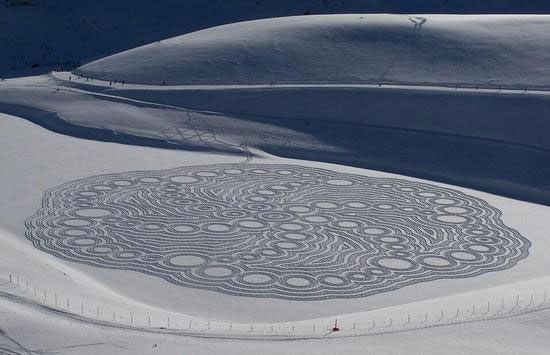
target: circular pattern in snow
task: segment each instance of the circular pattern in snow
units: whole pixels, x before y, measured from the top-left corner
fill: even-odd
[[[174,284],[242,296],[269,297],[293,300],[314,300],[361,297],[392,290],[414,283],[439,279],[470,277],[511,267],[528,255],[529,241],[502,223],[500,211],[482,200],[452,189],[412,181],[347,174],[322,169],[290,165],[266,165],[226,164],[95,176],[67,183],[47,191],[41,208],[27,220],[27,236],[37,248],[67,260],[102,267],[137,271],[162,278]]]

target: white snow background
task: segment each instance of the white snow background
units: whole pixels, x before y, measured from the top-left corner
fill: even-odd
[[[33,76],[8,78],[0,83],[0,353],[208,354],[229,353],[349,354],[547,353],[550,288],[547,233],[550,229],[549,150],[550,17],[543,15],[429,15],[349,14],[285,17],[234,23],[164,39],[146,35],[146,28],[135,28],[150,44],[93,61],[78,68]],[[502,212],[502,222],[530,241],[529,254],[512,267],[467,278],[446,278],[418,283],[364,297],[304,301],[240,296],[178,285],[140,272],[103,268],[67,261],[39,250],[26,238],[26,220],[41,207],[43,195],[54,186],[96,175],[229,163],[240,164],[289,164],[363,176],[400,179],[453,189],[480,199]],[[92,43],[105,43],[105,51],[128,49],[108,32]],[[5,15],[15,8],[2,3],[0,19],[16,17]],[[90,33],[103,32],[100,24],[89,23]],[[44,9],[22,6],[25,16]],[[9,63],[21,61],[12,58],[1,63],[4,74]],[[27,56],[35,55],[38,47],[30,44]],[[96,54],[87,47],[82,53],[89,59]],[[337,318],[340,331],[330,332]],[[33,71],[13,69],[22,76]],[[209,27],[207,18],[198,27]]]

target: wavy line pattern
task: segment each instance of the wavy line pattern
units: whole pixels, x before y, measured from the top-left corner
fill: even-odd
[[[294,165],[252,164],[221,164],[186,167],[156,171],[141,171],[94,176],[66,183],[45,192],[40,210],[26,220],[27,236],[38,249],[69,261],[107,268],[131,270],[159,277],[177,285],[214,291],[232,295],[309,301],[329,299],[362,297],[393,290],[415,283],[447,278],[464,278],[509,268],[528,255],[530,242],[516,231],[503,224],[500,211],[483,200],[449,188],[400,179],[370,177]]]

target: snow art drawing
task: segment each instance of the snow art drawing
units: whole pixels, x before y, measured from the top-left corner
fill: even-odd
[[[449,188],[402,179],[371,177],[295,165],[253,164],[220,164],[176,168],[168,170],[132,172],[94,176],[66,183],[49,190],[43,198],[42,207],[27,220],[27,237],[41,250],[66,260],[99,267],[137,271],[162,278],[173,284],[241,296],[307,301],[362,297],[389,291],[420,282],[449,278],[464,278],[509,268],[528,255],[530,241],[502,223],[500,211],[483,200]]]

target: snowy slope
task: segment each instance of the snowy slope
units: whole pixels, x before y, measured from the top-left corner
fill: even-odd
[[[513,0],[423,0],[389,1],[368,0],[356,1],[324,0],[208,0],[164,0],[160,1],[140,0],[80,0],[76,2],[71,0],[2,0],[0,4],[0,77],[13,77],[45,73],[56,67],[72,68],[78,64],[155,41],[210,27],[234,22],[265,18],[308,14],[353,13],[530,13],[550,13],[550,4],[544,0],[519,1]]]
[[[549,128],[545,115],[550,106],[549,96],[546,92],[427,88],[412,87],[344,86],[337,87],[317,86],[287,87],[282,85],[257,87],[183,87],[122,85],[74,78],[71,73],[56,73],[55,75],[6,81],[0,85],[0,110],[24,118],[60,133],[91,139],[168,148],[229,152],[242,154],[241,146],[258,149],[280,156],[341,164],[386,171],[464,186],[538,203],[550,204],[548,152],[550,141],[545,133]]]
[[[279,18],[239,23],[212,28],[157,42],[92,62],[76,70],[77,74],[99,79],[131,83],[162,85],[210,84],[326,83],[391,82],[413,84],[446,84],[522,87],[550,87],[550,18],[543,16],[462,16],[440,15],[413,16],[405,15],[328,15]]]

